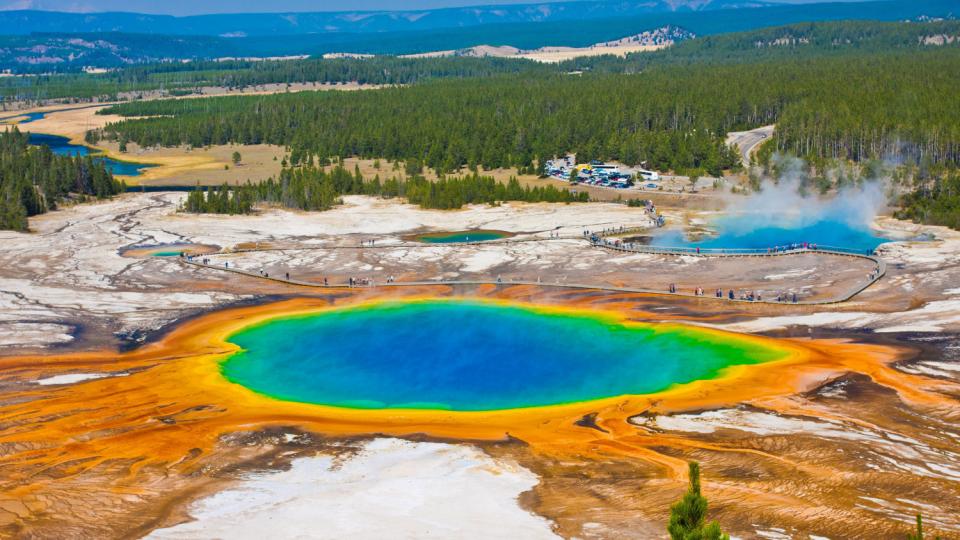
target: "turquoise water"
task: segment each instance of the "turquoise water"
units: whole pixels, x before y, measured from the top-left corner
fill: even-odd
[[[72,144],[69,138],[54,135],[34,133],[29,134],[29,144],[37,146],[48,146],[56,155],[88,156],[92,154],[91,148],[85,146]],[[127,176],[139,176],[143,169],[154,167],[155,165],[135,163],[116,160],[108,157],[94,157],[98,161],[102,161],[113,174]]]
[[[436,233],[419,236],[417,240],[428,243],[450,243],[490,241],[509,237],[511,234],[497,231],[474,230],[472,231],[459,231],[447,233]]]
[[[244,349],[224,362],[221,369],[226,379],[277,399],[356,408],[425,408],[470,411],[508,409],[586,401],[608,397],[656,392],[680,383],[715,377],[719,371],[731,365],[756,363],[781,358],[786,353],[734,336],[728,337],[689,327],[625,326],[616,321],[587,313],[543,312],[528,308],[461,301],[435,301],[390,304],[335,310],[314,315],[271,320],[233,335],[228,340]]]
[[[119,250],[119,254],[123,256],[148,257],[178,257],[185,252],[203,252],[206,250],[216,249],[215,247],[203,245],[186,243],[171,243],[169,244],[141,245],[128,246]]]
[[[756,216],[741,214],[715,220],[711,225],[717,232],[716,236],[709,236],[695,240],[689,239],[683,231],[675,230],[663,231],[653,237],[651,245],[663,247],[698,247],[706,249],[764,249],[792,244],[812,243],[821,246],[841,247],[871,254],[880,244],[891,240],[875,234],[867,225],[855,225],[839,219],[822,219],[814,222],[802,223],[791,223],[788,219],[775,223],[765,223],[758,225]]]

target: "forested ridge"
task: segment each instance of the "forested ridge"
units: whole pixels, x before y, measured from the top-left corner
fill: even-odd
[[[27,218],[54,209],[68,197],[72,196],[104,198],[121,192],[125,186],[115,180],[102,164],[90,157],[78,157],[58,156],[45,147],[33,147],[28,144],[28,136],[15,129],[0,133],[0,229],[27,230]]]
[[[188,195],[183,207],[183,211],[195,213],[243,214],[252,212],[256,203],[276,204],[283,207],[312,211],[327,210],[341,203],[343,195],[367,195],[387,198],[404,197],[410,203],[428,209],[458,209],[467,204],[492,204],[509,201],[570,203],[589,201],[589,195],[585,192],[576,193],[551,186],[523,187],[515,177],[504,183],[476,173],[461,177],[441,178],[433,182],[419,175],[404,179],[394,177],[381,181],[379,176],[365,180],[358,169],[351,173],[340,165],[329,169],[309,165],[297,167],[285,167],[278,178],[256,183],[203,189],[199,187]]]
[[[637,73],[649,67],[682,64],[710,65],[721,64],[754,63],[758,61],[797,58],[814,59],[826,56],[847,56],[888,52],[917,52],[931,49],[960,47],[960,21],[954,20],[919,22],[885,22],[858,20],[822,22],[806,22],[739,32],[712,35],[684,41],[664,50],[645,53],[632,53],[623,58],[611,56],[577,58],[559,64],[564,71],[585,70],[624,73]]]
[[[290,147],[292,164],[336,156],[356,156],[407,161],[447,172],[467,166],[534,168],[550,157],[576,151],[582,159],[615,159],[631,165],[644,161],[659,170],[719,172],[736,164],[739,157],[724,145],[725,133],[774,123],[778,126],[774,142],[778,149],[812,159],[894,159],[902,162],[957,163],[960,156],[960,108],[956,107],[956,90],[960,85],[960,48],[803,59],[773,60],[739,64],[654,66],[639,74],[602,74],[494,77],[481,79],[433,81],[409,87],[352,93],[315,93],[141,102],[114,106],[103,113],[155,117],[115,123],[90,136],[134,141],[142,145],[278,144]]]
[[[410,84],[438,78],[486,77],[497,74],[546,74],[579,71],[636,73],[655,65],[743,63],[776,58],[834,56],[901,50],[907,51],[960,46],[960,39],[937,41],[937,36],[960,38],[960,21],[911,22],[831,21],[797,24],[703,37],[684,41],[663,51],[629,54],[626,59],[613,56],[584,57],[554,65],[517,59],[457,57],[441,58],[405,58],[390,56],[367,58],[311,58],[296,60],[253,60],[166,62],[131,66],[104,73],[72,73],[0,78],[0,95],[7,99],[19,100],[113,98],[118,95],[159,90],[179,94],[210,86],[235,88],[267,84],[319,83]],[[149,35],[151,43],[162,38]]]
[[[550,16],[538,12],[531,21],[425,28],[415,31],[389,31],[367,32],[331,31],[326,27],[305,34],[303,25],[288,26],[290,19],[281,16],[285,29],[244,35],[224,36],[241,30],[233,25],[221,32],[212,30],[210,17],[205,17],[197,35],[184,35],[186,28],[182,19],[175,21],[173,27],[158,23],[143,25],[150,17],[139,16],[135,25],[102,25],[92,22],[109,13],[80,18],[93,24],[62,25],[50,20],[39,27],[50,30],[31,31],[30,35],[0,36],[0,67],[22,73],[81,72],[87,67],[116,68],[164,59],[174,62],[233,57],[276,57],[344,52],[395,55],[461,49],[479,45],[506,45],[527,49],[549,46],[583,47],[666,26],[681,27],[699,36],[741,31],[807,21],[866,20],[889,21],[917,20],[922,17],[950,17],[956,14],[956,0],[892,0],[894,1],[808,3],[801,5],[772,5],[701,11],[679,10],[630,16],[584,17],[584,5],[572,5],[579,16],[568,20],[547,20]],[[19,21],[5,26],[9,34],[20,34],[31,25],[20,16]],[[259,26],[271,16],[247,17]],[[77,15],[47,14],[53,17]],[[618,7],[630,9],[629,2]],[[634,3],[634,7],[643,8],[643,3]]]
[[[316,83],[322,84],[353,83],[376,85],[404,85],[440,78],[478,78],[501,74],[532,73],[550,74],[556,72],[555,66],[519,59],[459,57],[423,58],[403,58],[386,56],[371,58],[342,58],[287,60],[242,60],[147,64],[99,74],[52,74],[29,77],[11,77],[0,79],[0,96],[15,100],[30,100],[97,97],[114,98],[120,94],[139,93],[162,89],[173,94],[187,93],[203,87],[239,88],[268,84]]]

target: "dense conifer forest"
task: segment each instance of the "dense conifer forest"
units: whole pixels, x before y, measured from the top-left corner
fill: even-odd
[[[544,74],[578,71],[636,73],[653,66],[684,64],[746,63],[775,58],[837,56],[896,50],[907,51],[960,46],[960,41],[936,38],[960,35],[960,21],[909,22],[829,21],[796,24],[709,36],[683,41],[663,51],[627,55],[625,59],[614,56],[584,57],[554,65],[516,59],[459,57],[437,58],[405,58],[390,56],[367,58],[310,58],[298,60],[253,60],[166,62],[130,66],[104,73],[39,74],[25,77],[7,77],[0,79],[0,96],[9,100],[77,99],[127,97],[138,93],[161,90],[172,95],[193,92],[202,87],[236,88],[267,84],[317,83],[410,84],[440,78],[486,77],[498,74]]]
[[[693,39],[656,53],[586,58],[554,65],[507,59],[462,57],[414,59],[391,57],[151,64],[107,73],[35,77],[27,88],[22,77],[0,79],[0,90],[8,95],[94,96],[110,90],[143,91],[161,89],[175,93],[210,85],[234,88],[273,83],[349,82],[388,85],[380,90],[360,92],[308,92],[186,100],[140,101],[113,106],[103,113],[152,117],[121,122],[87,134],[89,143],[104,139],[154,146],[270,143],[288,148],[290,166],[270,193],[213,193],[194,204],[195,208],[218,212],[245,211],[257,201],[307,209],[328,209],[341,195],[363,191],[338,185],[336,179],[302,178],[328,159],[347,156],[403,161],[410,175],[411,201],[420,203],[416,175],[426,166],[441,173],[511,167],[522,173],[537,173],[546,159],[573,151],[581,160],[602,159],[681,173],[716,175],[739,166],[739,155],[724,144],[726,133],[771,124],[778,126],[763,155],[776,151],[803,157],[817,169],[834,162],[879,160],[936,171],[960,165],[960,108],[956,107],[956,88],[960,88],[960,22],[892,23],[841,21],[799,24]],[[929,183],[906,203],[920,209],[919,202],[951,191]],[[428,208],[456,207],[457,198],[446,193],[448,179],[438,184],[445,203],[426,196]],[[914,219],[930,219],[937,213],[932,206],[912,214]]]
[[[899,52],[733,64],[657,66],[638,74],[530,75],[437,81],[407,87],[350,93],[314,93],[140,102],[114,106],[104,113],[156,117],[125,121],[90,134],[92,138],[122,139],[149,146],[271,143],[290,147],[293,164],[339,155],[400,160],[450,173],[464,166],[515,167],[528,172],[553,156],[576,151],[582,159],[615,159],[631,165],[645,162],[656,169],[714,174],[737,165],[738,156],[723,144],[727,132],[776,123],[775,148],[816,161],[831,159],[892,159],[905,163],[956,164],[960,159],[960,110],[952,98],[960,84],[960,48]]]
[[[121,192],[125,186],[115,180],[102,164],[90,157],[71,157],[54,155],[49,149],[29,146],[27,135],[14,129],[7,132],[0,132],[0,229],[26,231],[28,226],[27,218],[54,209],[69,198],[82,199],[87,197],[104,198]]]
[[[956,0],[895,0],[889,1],[804,3],[800,5],[778,5],[768,2],[697,2],[699,9],[676,8],[675,2],[606,2],[578,3],[568,9],[548,3],[529,7],[522,16],[503,18],[501,13],[489,17],[472,13],[465,18],[380,17],[380,24],[372,21],[376,14],[349,15],[342,12],[333,29],[316,18],[277,13],[250,17],[217,17],[173,18],[125,13],[71,14],[36,11],[0,12],[0,19],[7,35],[0,36],[0,69],[20,73],[81,72],[90,67],[112,69],[165,60],[177,63],[225,58],[280,57],[344,52],[383,55],[398,55],[463,49],[479,45],[504,45],[527,49],[550,46],[584,47],[668,26],[679,27],[700,37],[808,21],[837,21],[857,19],[881,21],[908,21],[956,16]],[[709,4],[726,4],[731,9],[711,9]],[[567,15],[555,18],[562,11]]]
[[[97,97],[112,100],[122,94],[126,97],[135,97],[139,93],[162,90],[172,95],[187,94],[204,87],[240,88],[268,84],[316,83],[321,84],[353,83],[375,85],[403,85],[441,78],[476,78],[504,74],[531,73],[549,74],[558,71],[555,66],[520,59],[462,57],[424,58],[377,57],[373,58],[344,58],[258,61],[242,60],[147,64],[99,74],[49,74],[26,77],[9,77],[0,79],[0,96],[10,100],[38,100],[72,98],[84,99]]]
[[[107,109],[107,113],[161,117],[123,122],[91,136],[130,140],[143,146],[188,144],[196,147],[233,142],[244,144],[266,143],[289,146],[293,165],[336,156],[357,156],[400,160],[446,172],[471,167],[536,169],[546,159],[573,149],[584,158],[618,158],[631,165],[646,160],[663,169],[702,168],[713,173],[733,165],[737,158],[722,142],[728,128],[743,126],[737,105],[709,110],[701,105],[714,100],[719,85],[682,86],[672,77],[623,78],[619,76],[585,77],[556,76],[547,78],[499,78],[424,84],[411,87],[348,93],[302,93],[287,95],[131,103]],[[677,101],[675,97],[683,91],[692,99]]]
[[[897,218],[910,220],[914,222],[946,226],[960,231],[960,171],[950,170],[925,182],[913,192],[905,196],[901,202],[901,209],[896,213]]]
[[[328,170],[322,167],[302,166],[284,168],[278,179],[270,179],[264,182],[204,189],[199,187],[188,195],[182,210],[194,213],[243,214],[252,212],[256,203],[274,204],[287,208],[315,211],[327,210],[341,203],[341,195],[367,195],[388,198],[402,197],[424,209],[458,209],[467,204],[492,204],[509,201],[570,203],[589,201],[589,195],[585,192],[576,193],[551,186],[539,187],[523,187],[515,177],[504,184],[491,177],[473,174],[462,177],[441,178],[431,182],[419,174],[406,179],[390,178],[382,182],[379,177],[364,179],[358,169],[351,173],[340,165]]]
[[[630,54],[623,58],[611,56],[583,57],[563,62],[558,66],[565,71],[585,70],[620,73],[636,73],[653,66],[682,65],[705,65],[751,63],[767,60],[784,60],[792,58],[815,59],[828,56],[857,56],[865,53],[894,52],[910,53],[943,48],[959,48],[960,44],[955,38],[960,35],[960,21],[952,20],[922,22],[889,22],[848,20],[827,22],[809,22],[701,37],[684,41],[664,50]]]

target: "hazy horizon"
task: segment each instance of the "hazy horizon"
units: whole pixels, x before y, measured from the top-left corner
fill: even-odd
[[[301,12],[372,11],[402,11],[477,6],[569,2],[578,0],[550,0],[539,2],[532,0],[417,0],[410,1],[398,0],[328,0],[320,3],[315,0],[277,0],[268,4],[251,0],[210,0],[204,1],[170,0],[159,2],[150,0],[0,0],[0,11],[23,10],[36,10],[79,13],[122,12],[182,16],[210,14]],[[837,2],[852,2],[865,0],[759,0],[765,2],[788,4],[803,4]],[[672,0],[677,4],[682,4],[682,0]]]

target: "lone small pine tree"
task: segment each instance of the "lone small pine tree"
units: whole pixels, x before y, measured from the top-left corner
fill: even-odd
[[[672,506],[668,529],[672,540],[729,540],[729,535],[724,534],[716,521],[706,524],[706,518],[708,503],[701,493],[699,463],[691,462],[689,466],[689,475],[690,485],[683,498]]]
[[[909,533],[906,540],[923,540],[923,533],[922,518],[920,514],[917,514],[916,519],[916,528],[914,533]]]

